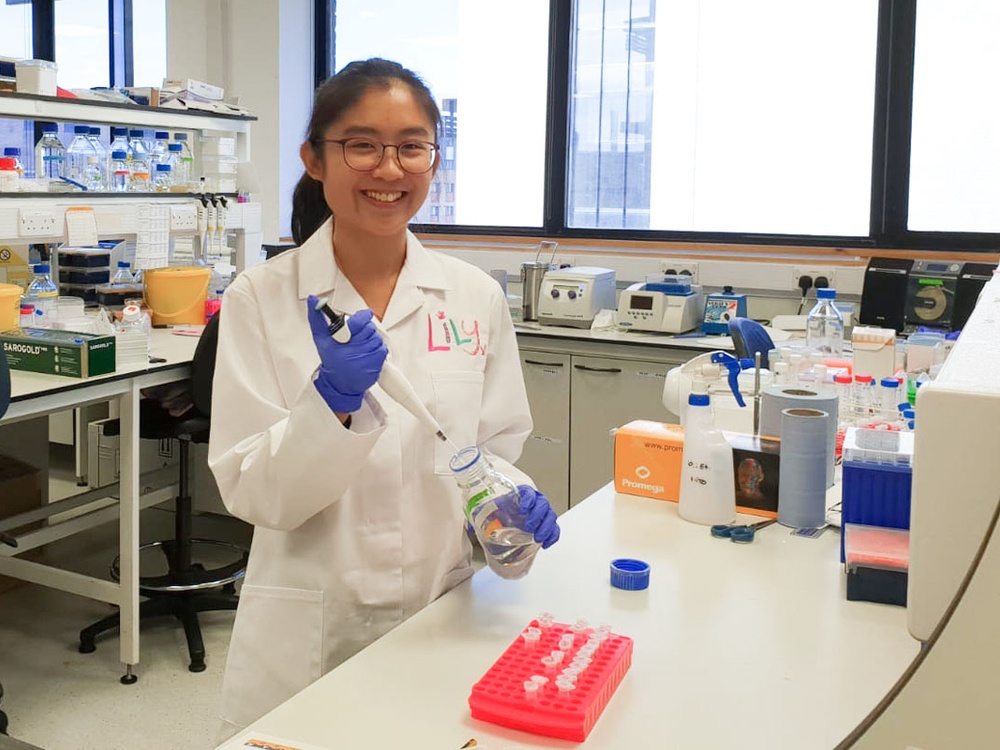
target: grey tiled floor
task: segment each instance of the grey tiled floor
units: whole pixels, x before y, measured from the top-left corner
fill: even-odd
[[[2,707],[10,717],[9,735],[47,750],[188,750],[212,748],[218,737],[217,705],[234,612],[203,613],[200,618],[207,655],[207,670],[190,674],[183,628],[170,617],[146,623],[141,630],[139,681],[129,686],[120,684],[119,640],[114,632],[97,641],[97,652],[83,655],[77,650],[79,630],[114,610],[110,605],[31,584],[22,584],[0,595],[0,676],[5,692]],[[105,576],[117,548],[117,525],[109,524],[44,548],[45,559],[91,574]],[[195,534],[248,541],[248,528],[228,517],[205,515],[195,519]],[[172,513],[155,507],[141,514],[143,540],[169,537],[172,531]],[[49,492],[54,498],[68,494],[73,486],[69,472],[60,469],[56,455]]]

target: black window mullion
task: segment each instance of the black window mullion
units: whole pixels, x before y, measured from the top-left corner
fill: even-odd
[[[32,0],[32,56],[36,59],[55,61],[55,37],[54,0]]]
[[[870,233],[876,244],[882,246],[896,246],[907,231],[916,20],[916,3],[893,0],[880,0],[876,74],[877,78],[874,132]]]
[[[109,20],[109,86],[114,87],[129,87],[134,85],[134,69],[132,0],[108,0]]]
[[[566,210],[568,171],[568,141],[572,22],[572,3],[561,0],[550,0],[548,84],[548,95],[546,121],[546,159],[544,179],[543,231],[549,235],[561,234],[567,223]]]
[[[334,73],[336,21],[336,0],[314,0],[314,81],[316,88]]]

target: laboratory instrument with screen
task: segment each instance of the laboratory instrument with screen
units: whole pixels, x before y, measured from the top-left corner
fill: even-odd
[[[584,328],[589,328],[598,312],[605,309],[612,311],[615,307],[616,283],[615,270],[599,267],[576,266],[546,272],[541,284],[537,308],[538,321],[543,324]]]
[[[634,283],[621,292],[616,318],[617,324],[623,328],[631,330],[676,334],[696,329],[700,323],[704,302],[702,287],[691,283],[691,276],[684,274],[658,274],[648,276],[645,282]]]

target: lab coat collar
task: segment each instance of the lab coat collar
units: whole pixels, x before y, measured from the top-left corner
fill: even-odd
[[[298,295],[303,301],[310,294],[329,298],[332,308],[350,313],[367,306],[365,302],[337,266],[332,249],[332,233],[333,221],[331,217],[303,243],[299,250]],[[407,230],[407,251],[404,265],[400,272],[392,298],[381,325],[387,329],[403,320],[423,305],[425,291],[447,291],[451,287],[440,261],[425,248],[415,236]]]

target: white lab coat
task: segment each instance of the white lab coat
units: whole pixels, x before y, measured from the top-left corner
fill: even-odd
[[[312,385],[320,360],[307,323],[307,295],[329,296],[331,307],[351,313],[367,306],[336,265],[332,250],[332,224],[329,220],[307,242],[241,274],[226,291],[215,373],[209,463],[228,511],[256,526],[224,677],[222,719],[234,729],[243,727],[300,690],[471,575],[471,547],[465,533],[460,494],[448,466],[453,450],[374,386],[347,431]],[[458,447],[479,444],[492,454],[495,467],[519,483],[531,481],[513,466],[532,427],[512,323],[502,289],[490,276],[465,262],[427,250],[408,232],[406,258],[381,325],[392,359],[407,374],[424,403]]]

